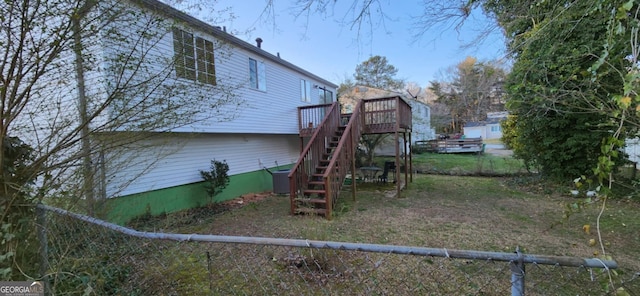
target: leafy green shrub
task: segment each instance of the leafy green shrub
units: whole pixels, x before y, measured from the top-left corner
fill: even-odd
[[[201,170],[200,172],[201,176],[205,182],[205,187],[208,194],[212,203],[215,196],[221,192],[225,189],[229,182],[229,177],[228,175],[229,167],[225,160],[221,162],[214,159],[211,162],[210,170],[206,171]]]
[[[2,162],[2,172],[0,176],[0,180],[3,189],[0,193],[0,215],[2,219],[0,223],[0,280],[24,280],[30,277],[37,277],[39,264],[37,252],[39,245],[34,231],[36,222],[35,206],[38,202],[38,198],[31,192],[34,176],[29,169],[30,165],[34,158],[34,150],[17,137],[3,137]]]

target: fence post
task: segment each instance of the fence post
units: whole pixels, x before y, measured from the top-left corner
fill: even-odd
[[[511,279],[511,296],[525,296],[525,266],[523,262],[523,258],[521,253],[519,247],[516,247],[516,253],[518,257],[517,261],[510,261]]]
[[[46,211],[40,202],[36,207],[36,219],[37,235],[39,243],[40,266],[39,271],[40,276],[41,280],[45,282],[45,290],[48,286],[47,273],[49,268],[48,259],[48,248],[46,216]]]

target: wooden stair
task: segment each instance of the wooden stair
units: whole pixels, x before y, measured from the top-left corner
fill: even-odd
[[[395,133],[397,140],[399,132],[410,134],[412,114],[410,105],[398,96],[393,97],[366,99],[360,100],[354,108],[352,114],[340,114],[340,105],[336,102],[329,104],[314,105],[298,107],[298,125],[300,132],[301,151],[300,156],[288,175],[290,190],[290,214],[320,214],[331,220],[333,209],[337,204],[347,174],[355,172],[355,155],[361,134],[370,134]],[[352,199],[356,198],[356,182],[352,182]],[[400,181],[397,187],[398,196],[400,192]],[[399,164],[399,153],[396,153],[396,159]],[[407,142],[412,142],[410,136]]]
[[[339,126],[327,143],[328,146],[325,148],[319,163],[307,184],[309,188],[302,190],[302,196],[294,199],[294,214],[304,214],[327,215],[327,191],[323,177],[328,166],[331,161],[332,156],[339,143],[342,136],[345,130],[345,126]]]

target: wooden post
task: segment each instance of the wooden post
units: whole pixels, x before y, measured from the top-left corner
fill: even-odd
[[[355,201],[356,199],[356,177],[355,179],[356,173],[356,148],[358,143],[358,139],[354,136],[355,133],[353,129],[355,125],[354,126],[355,121],[349,126],[351,126],[351,130],[349,131],[351,139],[351,149],[350,153],[351,157],[351,163],[352,195],[352,200]]]
[[[326,211],[325,216],[327,220],[331,220],[332,218],[333,197],[332,194],[331,182],[327,178],[323,178],[323,180],[325,191],[325,202],[326,208],[325,206]]]
[[[400,97],[396,97],[395,107],[395,111],[396,115],[395,116],[396,120],[395,125],[395,132],[394,139],[395,143],[396,159],[395,161],[396,165],[396,176],[395,181],[396,179],[397,198],[400,198],[401,187],[400,176],[400,159],[399,138],[400,122],[401,118],[400,105],[401,101]]]
[[[405,186],[409,187],[408,186],[409,176],[408,178],[409,173],[408,170],[410,170],[410,169],[407,162],[407,147],[408,143],[407,142],[406,131],[404,131],[403,134],[403,149],[405,173]]]
[[[413,182],[413,172],[414,174],[412,163],[412,155],[413,151],[412,142],[412,134],[410,130],[409,135],[409,143],[408,141],[409,149],[409,157],[410,175],[410,181]]]

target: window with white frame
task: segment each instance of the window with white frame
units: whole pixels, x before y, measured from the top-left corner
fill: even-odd
[[[214,85],[216,84],[213,46],[213,42],[194,35],[178,28],[174,27],[173,32],[174,57],[175,61],[176,77],[183,78],[208,84]]]
[[[501,130],[500,126],[498,125],[492,125],[490,130],[492,131],[490,132],[500,132]]]
[[[312,86],[311,82],[303,79],[301,79],[301,101],[306,102],[311,102],[311,92]]]
[[[259,90],[266,91],[266,79],[265,66],[264,62],[258,61],[249,57],[249,62],[250,84],[251,88],[257,89]]]

